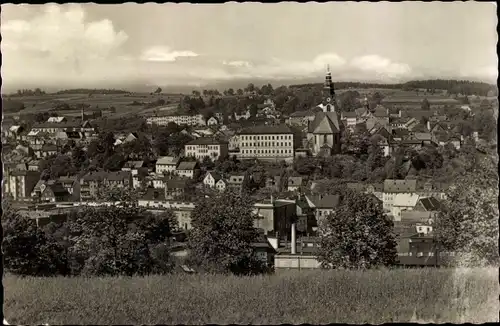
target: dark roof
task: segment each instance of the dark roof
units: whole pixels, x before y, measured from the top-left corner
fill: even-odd
[[[288,180],[288,186],[301,186],[303,182],[303,178],[301,177],[289,177]]]
[[[282,124],[278,125],[262,125],[245,128],[238,133],[243,135],[250,134],[257,134],[255,135],[262,134],[291,134],[293,133],[291,129],[286,125],[285,124]]]
[[[33,128],[77,128],[81,126],[82,125],[78,122],[73,122],[69,121],[71,122],[52,123],[47,122],[33,125]]]
[[[140,198],[143,200],[165,200],[165,193],[163,190],[159,189],[152,188],[148,188],[147,192]]]
[[[423,110],[406,110],[402,112],[402,117],[410,117],[418,119],[424,117],[428,118],[434,115],[434,112],[430,110],[429,111]]]
[[[59,195],[67,195],[68,193],[66,189],[61,185],[63,184],[57,183],[53,183],[55,184],[47,185],[47,188],[51,188],[50,189],[56,196]]]
[[[392,135],[395,137],[401,138],[405,137],[409,135],[409,131],[407,129],[401,128],[396,128],[392,129]]]
[[[357,116],[356,112],[342,112],[342,116],[345,118],[356,118]]]
[[[366,190],[366,186],[364,184],[360,183],[348,183],[347,182],[346,187],[352,190],[358,191],[360,192],[364,192]]]
[[[384,192],[389,193],[406,193],[415,192],[416,190],[416,180],[398,180],[386,179],[384,182]]]
[[[389,115],[386,108],[380,105],[376,105],[378,106],[375,108],[373,113],[375,117],[388,117]]]
[[[125,179],[129,179],[131,175],[132,174],[128,171],[123,171],[111,172],[100,171],[96,172],[90,172],[82,177],[84,178],[82,179],[89,181],[102,181],[106,180],[113,181],[121,181]]]
[[[206,137],[200,137],[200,138],[193,140],[187,143],[186,145],[217,145],[226,144],[229,142],[222,140],[218,140],[214,138]]]
[[[440,209],[441,204],[439,200],[431,196],[432,197],[426,197],[422,198],[419,200],[426,210],[427,211],[436,211]]]
[[[340,199],[339,195],[316,195],[314,196],[309,196],[309,198],[317,208],[334,208],[338,206],[340,201]]]
[[[305,111],[297,111],[290,114],[290,117],[305,117],[314,116],[315,114],[315,112],[310,111],[312,110],[309,110]]]
[[[216,182],[222,178],[221,174],[216,171],[207,171],[207,174],[205,176],[209,174],[214,178]]]
[[[315,117],[313,121],[309,124],[308,133],[327,134],[336,133],[340,133],[340,125],[339,118],[336,112],[318,112]]]
[[[181,189],[187,188],[187,181],[189,180],[183,179],[169,179],[165,181],[167,189],[168,188]]]
[[[197,165],[197,162],[192,162],[183,161],[185,162],[180,162],[178,166],[177,165],[177,170],[192,170],[196,169]]]
[[[58,149],[56,145],[48,144],[44,144],[41,149],[41,151],[57,151]]]

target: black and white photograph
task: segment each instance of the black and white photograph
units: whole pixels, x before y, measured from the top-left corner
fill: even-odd
[[[232,2],[221,3],[1,4],[1,74],[3,325],[228,325],[434,323],[499,323],[499,253],[498,102],[497,2],[456,1],[444,2]]]

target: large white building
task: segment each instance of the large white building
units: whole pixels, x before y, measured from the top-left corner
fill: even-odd
[[[393,208],[394,201],[397,195],[404,194],[410,196],[416,193],[416,180],[399,180],[387,179],[384,181],[383,198],[383,208],[385,211],[392,212]]]
[[[202,114],[196,115],[191,115],[193,116],[187,115],[155,116],[147,118],[147,124],[154,124],[164,126],[168,125],[168,123],[173,122],[178,125],[201,126],[206,126],[206,121]]]
[[[281,124],[283,125],[265,125],[257,126],[245,129],[239,132],[239,157],[243,159],[259,158],[260,159],[281,159],[285,160],[294,158],[294,135],[291,129],[287,125]]]
[[[225,158],[228,154],[228,142],[224,141],[220,141],[213,138],[202,137],[189,142],[185,146],[185,155],[189,157],[189,156],[194,157],[199,160],[203,160],[206,156],[207,157],[214,161],[220,158]]]

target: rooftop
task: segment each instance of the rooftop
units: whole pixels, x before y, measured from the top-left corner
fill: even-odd
[[[416,190],[416,180],[400,180],[386,179],[384,182],[384,192],[389,193],[405,193],[415,192]]]
[[[279,125],[262,125],[246,128],[240,131],[239,134],[245,134],[243,135],[252,134],[258,135],[263,134],[291,134],[293,133],[291,129],[286,125],[285,124],[281,124]]]
[[[206,137],[200,137],[200,138],[193,140],[187,143],[186,145],[217,145],[226,144],[229,142],[222,140],[218,140],[214,138]]]

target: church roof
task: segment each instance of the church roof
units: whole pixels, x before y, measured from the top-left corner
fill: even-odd
[[[319,112],[315,118],[309,126],[308,133],[321,134],[325,134],[340,133],[340,127],[339,120],[338,116],[336,112]]]

